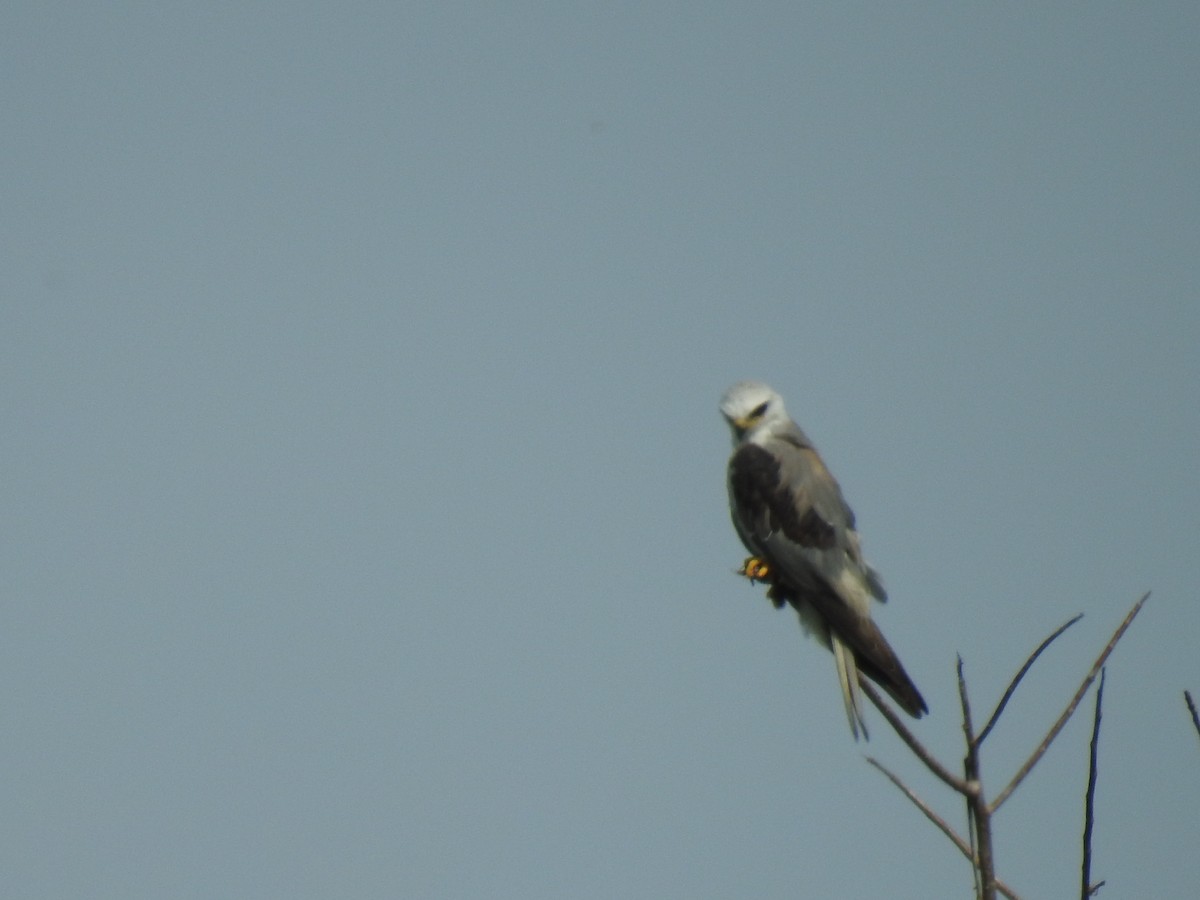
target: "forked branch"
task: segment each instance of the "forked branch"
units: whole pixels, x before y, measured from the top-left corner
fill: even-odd
[[[910,788],[897,776],[872,757],[867,757],[868,762],[887,777],[959,850],[974,868],[978,868],[978,859],[967,842],[956,832]],[[1002,881],[995,879],[995,885],[998,892],[1011,900],[1019,900],[1018,895]]]
[[[863,691],[888,722],[899,737],[932,773],[955,791],[967,797],[971,789],[964,780],[956,776],[938,761],[911,732],[897,714],[882,698],[871,683],[860,674],[859,683]]]
[[[985,900],[999,894],[1014,900],[1017,894],[995,876],[991,820],[994,814],[1020,785],[1060,733],[1149,596],[1149,591],[1135,603],[1096,660],[1074,696],[1035,750],[1004,789],[989,804],[985,800],[979,751],[982,742],[996,725],[1022,679],[1045,649],[1081,617],[1076,616],[1058,628],[1034,650],[1011,681],[982,731],[974,733],[962,659],[958,659],[957,673],[966,754],[963,777],[956,776],[920,742],[868,681],[860,676],[863,691],[917,758],[938,778],[966,800],[971,830],[969,841],[960,836],[933,810],[894,774],[871,757],[867,761],[884,774],[955,846],[971,863],[976,876],[976,894]],[[1091,897],[1103,883],[1090,884],[1091,848],[1103,684],[1103,677],[1098,692],[1090,755],[1088,788],[1085,803],[1084,856],[1082,876],[1083,898]],[[1190,693],[1185,691],[1185,700],[1199,735],[1200,715]]]
[[[996,797],[990,804],[990,810],[995,813],[1012,794],[1041,758],[1070,718],[1107,659],[1150,595],[1148,591],[1133,606],[1093,665],[1087,676],[1068,705],[1034,752],[1026,761],[1011,781]]]

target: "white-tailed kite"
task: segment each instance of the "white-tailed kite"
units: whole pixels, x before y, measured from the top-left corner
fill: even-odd
[[[785,602],[795,608],[806,631],[819,637],[832,651],[852,734],[866,736],[858,678],[859,671],[880,685],[912,716],[919,718],[927,711],[925,702],[871,616],[871,600],[885,601],[887,596],[879,576],[863,559],[853,514],[838,485],[807,436],[789,416],[779,394],[763,383],[746,381],[733,385],[723,396],[719,408],[733,431],[734,450],[728,465],[728,486],[732,519],[739,537],[752,555],[743,573],[771,582],[769,597],[781,608]]]

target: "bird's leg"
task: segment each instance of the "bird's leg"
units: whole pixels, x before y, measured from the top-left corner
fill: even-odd
[[[745,560],[741,569],[736,573],[749,579],[752,583],[763,582],[768,580],[770,573],[770,569],[767,564],[755,556],[750,556]]]

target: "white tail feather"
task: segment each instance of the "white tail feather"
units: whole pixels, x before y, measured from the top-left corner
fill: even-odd
[[[869,738],[862,712],[861,694],[858,682],[858,671],[852,649],[841,640],[838,635],[830,633],[830,642],[834,657],[846,712],[852,733],[857,741],[860,732],[864,738]]]

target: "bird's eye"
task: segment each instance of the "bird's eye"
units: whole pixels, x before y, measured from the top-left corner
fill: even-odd
[[[764,415],[767,410],[769,405],[769,401],[760,404],[751,411],[750,418],[753,419],[757,419]]]

